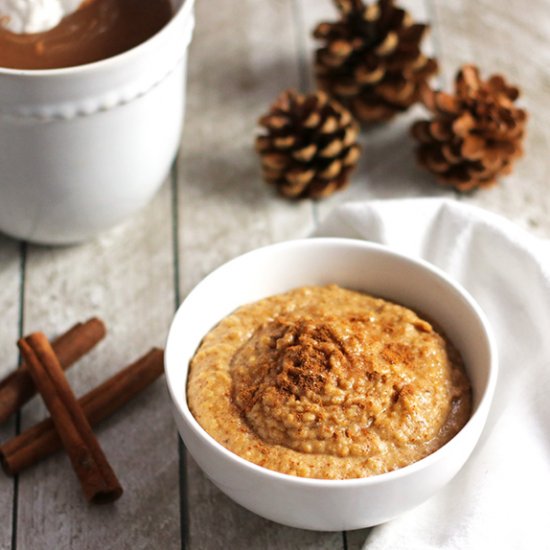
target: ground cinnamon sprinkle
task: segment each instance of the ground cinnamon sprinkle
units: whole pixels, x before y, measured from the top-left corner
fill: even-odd
[[[420,459],[440,447],[463,426],[470,414],[470,388],[459,356],[447,340],[413,312],[399,305],[332,285],[299,289],[244,306],[225,319],[207,335],[192,361],[187,391],[191,411],[205,430],[232,451],[260,465],[286,473],[309,477],[334,478],[362,477],[395,469]]]

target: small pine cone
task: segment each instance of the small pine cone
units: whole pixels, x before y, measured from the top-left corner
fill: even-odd
[[[324,198],[347,185],[350,173],[356,165],[360,154],[360,148],[357,143],[359,128],[349,112],[338,103],[329,99],[325,93],[319,91],[313,94],[303,95],[289,89],[280,95],[267,113],[259,119],[259,124],[266,130],[256,138],[256,149],[261,159],[263,177],[270,184],[274,185],[281,195],[292,198]]]
[[[415,23],[406,11],[394,5],[393,0],[380,0],[373,4],[365,5],[362,0],[334,0],[342,18],[335,22],[322,22],[314,29],[313,36],[324,43],[315,53],[315,73],[319,87],[348,107],[359,121],[367,123],[386,120],[407,109],[419,100],[419,87],[438,71],[435,59],[426,57],[421,51],[421,42],[428,27],[424,24]]]
[[[432,119],[415,122],[411,129],[413,136],[418,141],[417,156],[420,164],[435,174],[441,184],[454,187],[461,191],[467,191],[495,184],[498,178],[511,172],[514,161],[523,154],[522,144],[527,115],[525,111],[515,106],[514,102],[519,96],[518,88],[508,85],[502,75],[493,75],[486,81],[481,80],[478,68],[472,65],[465,65],[458,71],[455,81],[455,95],[432,90],[427,87],[422,90],[422,101],[434,115]]]

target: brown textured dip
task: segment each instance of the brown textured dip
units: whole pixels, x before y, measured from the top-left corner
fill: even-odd
[[[326,287],[305,287],[243,306],[223,320],[207,334],[191,362],[187,390],[190,410],[202,427],[225,447],[249,461],[279,472],[313,478],[339,479],[363,477],[390,471],[414,462],[435,451],[456,434],[469,418],[471,405],[470,388],[459,354],[446,339],[412,311],[401,306],[357,292],[331,285]]]

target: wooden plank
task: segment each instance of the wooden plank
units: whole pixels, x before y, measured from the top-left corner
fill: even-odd
[[[496,187],[464,196],[462,200],[503,214],[525,227],[544,237],[550,236],[550,195],[547,190],[550,167],[550,136],[547,130],[550,124],[548,65],[550,61],[550,13],[547,0],[533,0],[526,9],[523,3],[512,0],[493,2],[489,0],[450,2],[432,0],[434,14],[437,24],[441,64],[444,70],[445,80],[450,87],[456,70],[461,64],[474,62],[480,67],[484,76],[500,72],[512,83],[520,86],[522,90],[521,104],[529,111],[530,117],[527,129],[526,156],[517,163],[515,170]]]
[[[366,529],[361,529],[350,531],[345,532],[346,539],[346,550],[362,550],[364,545],[371,530],[370,527]]]
[[[2,360],[0,364],[0,380],[17,366],[18,355],[16,345],[19,329],[19,315],[20,303],[19,296],[21,275],[20,264],[20,244],[4,236],[0,236],[0,309],[2,313],[2,329],[0,333],[0,347]],[[12,535],[12,519],[14,496],[14,480],[0,473],[0,508],[3,512],[0,516],[0,548],[7,549],[11,547]],[[0,441],[15,435],[15,419],[13,418],[0,427]]]
[[[58,333],[75,322],[96,315],[104,319],[108,328],[108,337],[67,374],[76,394],[83,393],[146,352],[151,346],[163,346],[174,307],[171,201],[170,188],[165,186],[148,207],[125,224],[105,234],[96,240],[79,246],[61,248],[29,247],[25,299],[25,331],[43,330],[48,334]],[[20,476],[17,548],[93,549],[100,548],[178,548],[180,538],[177,440],[164,381],[160,381],[96,430],[100,442],[126,492],[115,505],[91,506],[86,503],[65,454],[61,453],[37,465]],[[44,407],[37,397],[24,412],[23,423],[26,427],[44,415]]]
[[[283,88],[299,86],[299,77],[290,0],[274,2],[245,2],[227,0],[216,5],[215,10],[207,3],[197,3],[197,26],[191,50],[189,81],[188,110],[179,171],[181,288],[183,296],[207,273],[229,258],[258,246],[279,240],[308,235],[313,226],[311,206],[307,201],[291,204],[275,196],[260,178],[258,160],[252,147],[256,121]],[[193,460],[188,459],[190,548],[342,548],[341,533],[316,533],[287,528],[267,521],[231,502],[206,479]]]
[[[183,265],[182,290],[184,295],[209,271],[235,255],[272,241],[308,235],[312,228],[311,206],[307,202],[291,204],[277,197],[261,179],[258,158],[254,151],[254,138],[256,122],[283,89],[297,86],[298,75],[290,0],[274,2],[243,2],[228,0],[216,5],[215,9],[204,3],[197,3],[197,24],[191,48],[186,123],[180,161],[180,242]]]
[[[234,549],[293,549],[300,550],[304,549],[335,550],[344,548],[342,533],[325,533],[295,529],[263,519],[234,503],[217,489],[212,483],[204,478],[200,470],[190,459],[189,497],[191,505],[191,549],[221,548]]]

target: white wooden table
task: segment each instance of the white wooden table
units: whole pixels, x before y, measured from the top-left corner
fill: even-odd
[[[426,46],[438,56],[442,69],[441,83],[450,83],[456,68],[463,62],[475,61],[485,73],[501,71],[523,88],[523,103],[530,112],[526,157],[500,186],[463,197],[437,187],[430,176],[416,167],[408,134],[409,122],[422,113],[420,108],[364,135],[362,160],[349,189],[321,203],[290,203],[277,197],[260,181],[258,163],[252,146],[256,119],[283,88],[312,89],[310,29],[322,18],[334,18],[335,11],[329,0],[228,0],[197,3],[197,25],[190,58],[186,123],[180,155],[162,190],[146,209],[121,226],[84,245],[61,248],[39,247],[0,237],[0,306],[2,314],[0,375],[12,369],[19,359],[15,343],[19,335],[38,329],[54,336],[76,322],[98,314],[110,329],[107,339],[67,375],[79,395],[155,345],[163,346],[174,308],[203,276],[230,257],[267,243],[306,236],[332,207],[346,200],[445,195],[500,213],[543,237],[550,237],[550,196],[547,179],[550,171],[550,72],[550,6],[548,0],[532,0],[527,8],[521,0],[411,0],[404,3],[418,19],[431,20],[433,31]],[[125,495],[113,506],[94,507],[86,505],[66,457],[62,452],[12,479],[0,474],[0,546],[1,550],[146,548],[237,549],[281,548],[342,549],[360,548],[369,532],[321,533],[296,530],[265,521],[228,500],[203,475],[178,442],[163,380],[97,429],[97,434],[125,489]],[[46,410],[37,397],[0,430],[2,440],[43,418]]]

